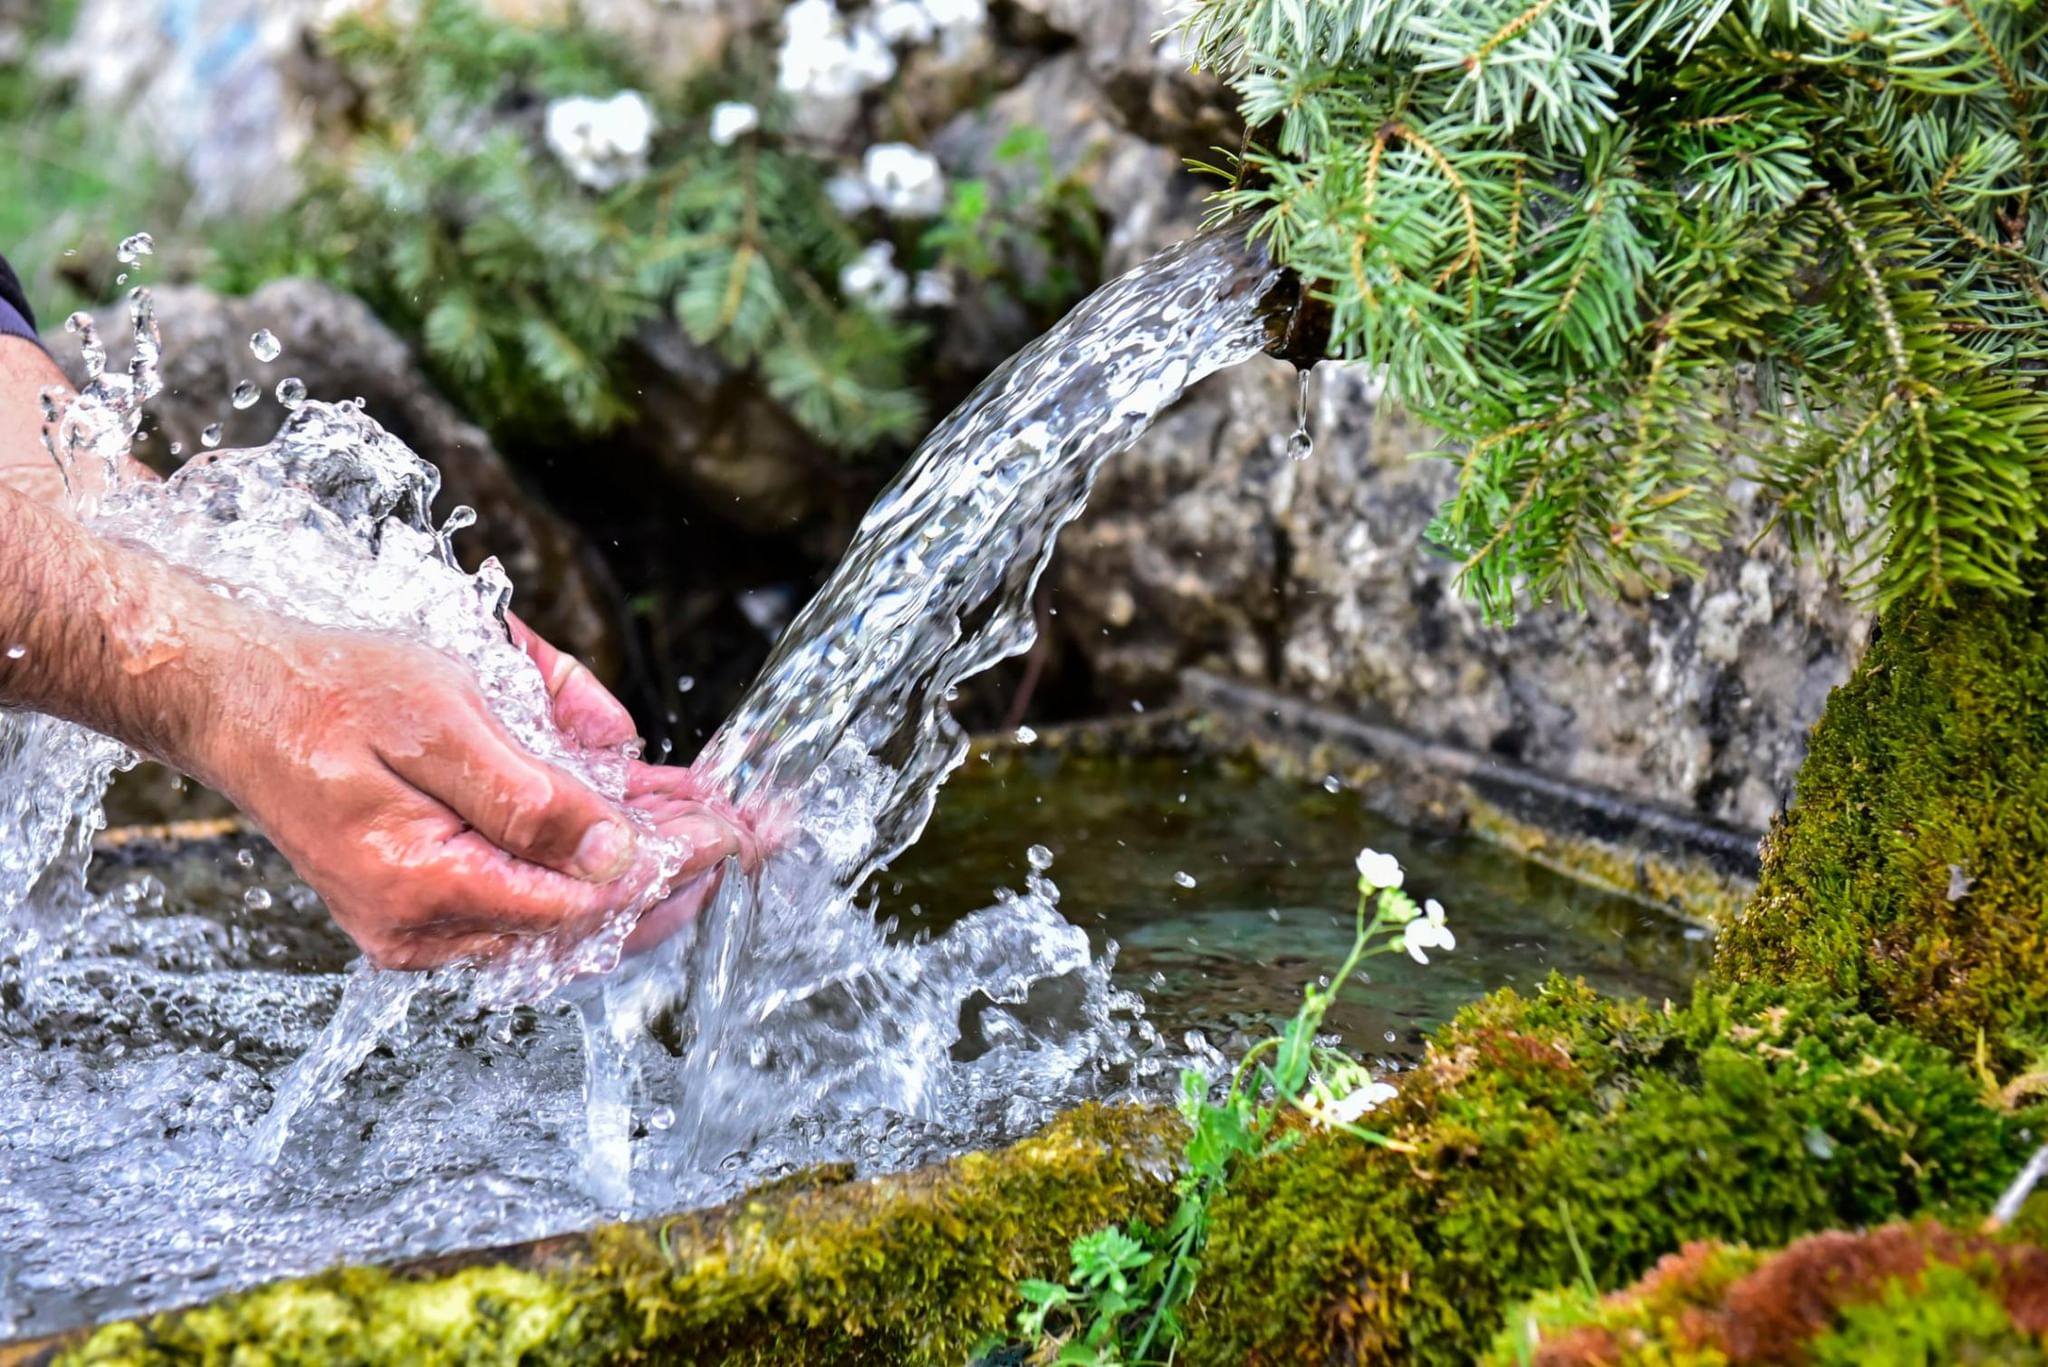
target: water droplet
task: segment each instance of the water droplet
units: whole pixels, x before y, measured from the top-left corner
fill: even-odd
[[[8,660],[18,660],[24,657],[26,653],[26,646],[18,643],[8,647],[5,653]]]
[[[1014,734],[1014,740],[1019,745],[1031,745],[1038,739],[1038,733],[1032,728],[1028,726],[1019,726]]]
[[[278,402],[288,409],[295,410],[303,404],[306,398],[306,387],[303,381],[295,376],[279,381],[275,391]]]
[[[1145,710],[1144,704],[1140,701],[1136,700],[1132,700],[1130,706],[1133,713],[1138,714],[1143,714]]]
[[[677,688],[680,693],[686,694],[692,691],[696,685],[696,681],[693,676],[685,674],[679,677],[677,681]]]
[[[1190,874],[1184,871],[1176,871],[1173,876],[1173,880],[1176,884],[1184,889],[1194,889],[1197,885],[1197,880]]]
[[[105,349],[98,337],[94,320],[89,312],[80,309],[69,316],[65,324],[66,331],[80,338],[81,356],[84,362],[89,380],[98,378],[104,373],[106,357]]]
[[[1305,461],[1313,455],[1315,447],[1313,435],[1309,429],[1311,368],[1303,368],[1298,375],[1298,398],[1297,427],[1288,442],[1288,455],[1293,461]]]
[[[1055,858],[1051,850],[1042,844],[1034,844],[1027,850],[1027,860],[1032,870],[1043,873],[1052,867]]]
[[[129,277],[126,272],[120,272],[115,277],[115,283],[117,286],[126,284]]]
[[[258,401],[261,392],[259,387],[252,381],[244,379],[235,385],[231,395],[231,401],[234,408],[241,410],[249,409]]]
[[[663,1132],[672,1128],[676,1120],[675,1110],[668,1106],[661,1106],[647,1116],[647,1123],[650,1131]]]
[[[451,509],[440,531],[440,535],[444,540],[456,533],[475,525],[478,520],[478,515],[475,509],[467,505],[458,505]]]
[[[223,435],[223,429],[221,423],[213,423],[204,428],[200,437],[201,445],[206,448],[211,449],[219,445]]]
[[[1396,1043],[1398,1039],[1396,1032],[1390,1030],[1383,1033],[1384,1042],[1390,1044]]]
[[[275,361],[281,353],[282,347],[276,336],[266,327],[255,332],[250,338],[250,350],[259,362],[268,363]]]
[[[1322,784],[1325,791],[1333,795],[1339,793],[1342,789],[1342,782],[1336,775],[1332,774],[1325,777]]]
[[[242,849],[237,851],[234,857],[234,861],[239,868],[249,869],[254,867],[256,860],[253,852],[248,849]]]
[[[183,443],[174,440],[169,447],[169,454],[174,458],[181,457],[184,453],[184,448]]]
[[[268,910],[274,904],[270,891],[260,887],[251,887],[244,892],[242,901],[248,909],[256,911]]]
[[[117,247],[116,256],[117,261],[124,265],[135,266],[142,257],[152,255],[154,251],[153,236],[147,232],[138,232],[123,239]]]

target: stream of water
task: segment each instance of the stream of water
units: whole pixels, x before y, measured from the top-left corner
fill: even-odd
[[[1204,236],[1108,285],[988,380],[927,442],[871,510],[839,570],[786,635],[753,690],[698,763],[737,803],[779,814],[780,842],[754,878],[730,866],[703,914],[666,946],[620,963],[635,907],[587,942],[535,945],[512,962],[419,975],[304,971],[294,937],[331,935],[304,889],[286,889],[305,924],[290,934],[165,909],[161,883],[97,887],[83,873],[107,779],[130,758],[114,742],[42,716],[0,717],[0,1338],[174,1302],[345,1258],[384,1258],[537,1237],[606,1218],[699,1206],[791,1168],[832,1158],[891,1168],[1017,1135],[1072,1100],[1145,1091],[1178,1067],[1082,930],[1068,921],[1042,867],[935,935],[897,935],[862,896],[871,876],[916,841],[967,741],[945,705],[958,681],[1031,645],[1030,593],[1062,527],[1079,512],[1098,469],[1199,378],[1258,352],[1274,272],[1228,237]],[[287,400],[290,417],[271,446],[196,462],[162,485],[122,481],[119,461],[156,386],[156,323],[137,295],[135,361],[119,374],[84,330],[94,380],[51,428],[77,515],[269,609],[332,627],[400,633],[468,662],[514,736],[612,796],[622,792],[625,753],[583,751],[554,731],[539,675],[505,639],[500,617],[511,588],[495,565],[464,574],[442,529],[428,519],[438,476],[353,404]]]

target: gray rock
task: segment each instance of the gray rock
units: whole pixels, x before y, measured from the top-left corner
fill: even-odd
[[[1236,149],[1244,128],[1228,88],[1214,77],[1193,70],[1191,57],[1175,28],[1182,10],[1175,0],[1017,0],[1021,9],[1041,17],[1048,27],[1075,40],[1077,53],[1125,127],[1146,140],[1169,147],[1179,156],[1210,159],[1218,146]]]
[[[327,0],[219,0],[198,6],[179,0],[82,0],[71,36],[46,58],[48,74],[73,81],[84,104],[121,131],[124,140],[186,173],[200,215],[234,214],[241,217],[282,209],[298,189],[297,161],[326,120],[338,115],[349,99],[344,81],[320,55],[314,36],[324,15],[334,8]]]
[[[1086,518],[1065,536],[1055,570],[1061,624],[1111,693],[1160,696],[1180,670],[1199,666],[1374,714],[1423,734],[1512,758],[1542,771],[1687,808],[1710,818],[1760,829],[1785,801],[1826,694],[1846,677],[1863,646],[1870,614],[1845,599],[1835,579],[1768,539],[1753,558],[1735,549],[1715,555],[1701,584],[1594,605],[1584,618],[1561,608],[1528,612],[1514,628],[1489,627],[1451,585],[1453,567],[1426,547],[1421,532],[1453,482],[1446,463],[1414,457],[1430,438],[1378,404],[1363,376],[1326,365],[1317,375],[1316,456],[1298,465],[1284,454],[1296,417],[1293,369],[1264,360],[1210,380],[1102,477]],[[1760,522],[1752,491],[1738,490],[1738,547]]]
[[[522,488],[487,434],[464,418],[424,379],[408,347],[359,300],[324,284],[290,278],[268,284],[247,298],[233,298],[199,287],[168,287],[154,291],[164,344],[164,394],[150,406],[154,429],[137,453],[162,469],[177,463],[169,448],[176,443],[186,458],[202,450],[202,433],[218,422],[224,447],[259,445],[273,437],[285,414],[273,395],[280,379],[298,377],[314,399],[361,398],[369,414],[439,468],[444,480],[437,516],[462,503],[478,511],[479,526],[456,539],[458,548],[472,568],[484,555],[497,554],[519,590],[515,608],[546,637],[590,662],[605,677],[616,676],[623,645],[601,565],[578,533]],[[96,322],[118,365],[129,330],[125,306],[99,312]],[[250,351],[250,337],[260,328],[270,328],[284,348],[276,362],[261,364]],[[76,345],[55,327],[48,344],[77,381],[80,370]],[[259,387],[261,399],[247,411],[233,408],[229,394],[244,379]]]

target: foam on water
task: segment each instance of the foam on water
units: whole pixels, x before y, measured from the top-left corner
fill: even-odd
[[[130,759],[118,744],[45,717],[0,718],[0,1337],[182,1300],[344,1258],[386,1258],[537,1237],[611,1217],[699,1206],[797,1166],[837,1158],[884,1170],[1024,1133],[1076,1099],[1147,1089],[1173,1067],[1034,861],[1026,882],[932,939],[879,923],[860,893],[871,874],[916,840],[967,740],[944,706],[957,681],[1031,644],[1030,590],[1100,467],[1198,378],[1258,351],[1270,271],[1225,237],[1177,247],[1106,288],[996,374],[933,435],[870,513],[840,569],[784,637],[760,681],[699,762],[704,773],[770,824],[778,843],[754,878],[730,866],[697,922],[662,948],[617,964],[635,907],[588,943],[536,947],[515,963],[417,976],[281,967],[260,923],[225,923],[170,904],[146,882],[114,897],[90,897],[81,874],[108,775]],[[100,371],[53,432],[79,516],[269,609],[330,626],[404,634],[468,662],[496,713],[522,742],[613,796],[623,791],[625,753],[584,751],[555,732],[539,675],[505,637],[500,618],[510,587],[494,564],[466,575],[428,517],[437,475],[351,404],[299,403],[270,447],[209,457],[160,486],[123,484],[118,460],[155,385],[155,325],[137,301],[138,360],[124,377]]]

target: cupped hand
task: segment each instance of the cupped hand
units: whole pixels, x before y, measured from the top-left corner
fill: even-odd
[[[195,769],[251,816],[327,905],[338,923],[379,966],[414,969],[488,957],[533,936],[582,936],[646,894],[658,872],[631,822],[605,797],[522,748],[490,714],[469,670],[451,658],[410,643],[265,619],[228,668],[220,670]]]

